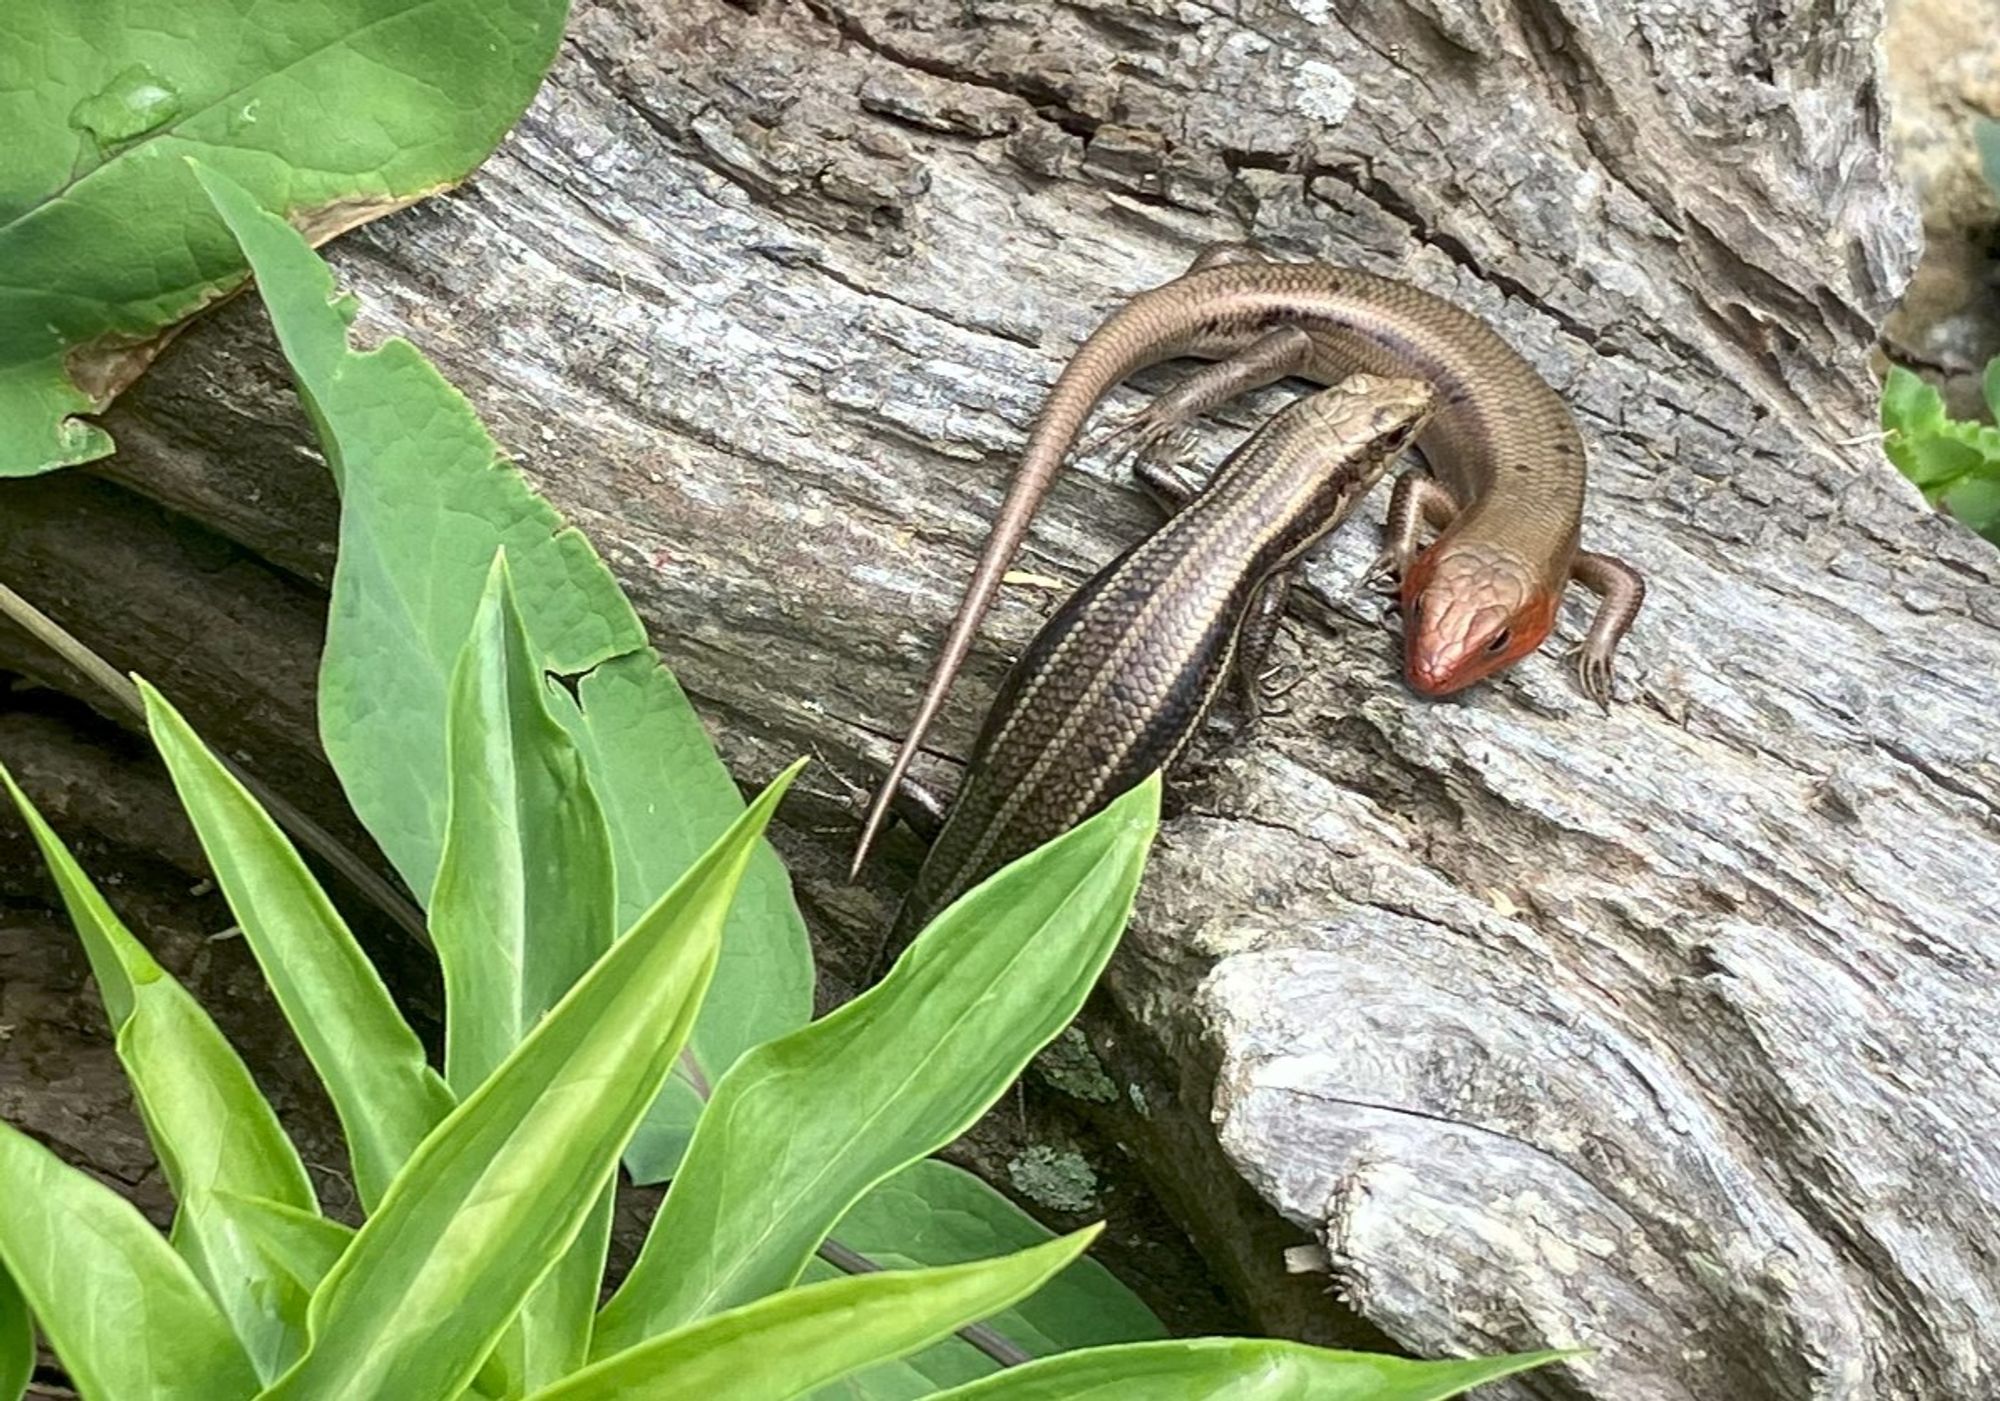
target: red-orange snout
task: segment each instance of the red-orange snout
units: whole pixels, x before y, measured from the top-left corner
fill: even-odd
[[[1405,641],[1405,678],[1413,690],[1429,698],[1451,694],[1507,668],[1538,648],[1553,628],[1559,599],[1552,591],[1536,585],[1514,561],[1467,549],[1444,552],[1434,548],[1413,562],[1402,589]]]

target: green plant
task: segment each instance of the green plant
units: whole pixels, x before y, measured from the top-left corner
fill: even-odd
[[[1885,452],[1902,473],[1920,488],[1929,501],[1995,543],[2000,545],[2000,429],[1990,424],[1949,418],[1940,392],[1912,372],[1900,366],[1892,367],[1884,385],[1881,412]],[[2000,418],[2000,356],[1986,367],[1983,380],[1984,396],[1990,412]]]
[[[562,31],[568,0],[322,0],[270,6],[243,0],[151,0],[143,6],[79,5],[70,0],[11,0],[0,18],[0,268],[0,476],[21,475],[102,457],[113,448],[104,430],[72,415],[100,408],[142,370],[182,320],[244,281],[244,260],[187,168],[190,154],[228,173],[321,241],[457,182],[486,156],[532,98]]]
[[[271,818],[155,690],[142,688],[150,729],[246,942],[341,1118],[363,1223],[329,1221],[284,1128],[212,1021],[120,922],[54,833],[4,774],[85,944],[146,1126],[179,1207],[164,1238],[117,1194],[0,1124],[0,1399],[24,1376],[30,1314],[88,1398],[589,1398],[690,1393],[763,1399],[806,1394],[838,1380],[861,1396],[1267,1395],[1274,1380],[1314,1397],[1440,1398],[1554,1355],[1427,1363],[1244,1340],[1165,1340],[1076,1348],[1127,1296],[1079,1256],[1092,1232],[1056,1239],[1004,1213],[927,1155],[968,1126],[1077,1011],[1121,931],[1157,817],[1156,779],[966,896],[925,931],[878,986],[816,1023],[787,1012],[752,1044],[739,1024],[701,1045],[731,957],[787,959],[794,911],[761,836],[791,773],[746,807],[714,785],[720,767],[590,548],[521,485],[462,401],[406,343],[352,353],[325,268],[297,235],[225,179],[200,177],[253,266],[343,490],[343,543],[321,705],[330,750],[360,814],[420,891],[446,970],[446,1065],[438,1074],[330,902]],[[1044,1321],[1041,1346],[1073,1349],[978,1381],[944,1374],[964,1361],[916,1365],[953,1331],[1009,1308],[1054,1279],[1084,1317]],[[664,1122],[649,1159],[673,1179],[637,1263],[608,1304],[598,1308],[616,1167],[636,1135]],[[994,1224],[994,1257],[896,1235],[895,1222],[927,1217],[890,1193],[927,1205],[953,1198]],[[798,1283],[844,1217],[911,1268]],[[403,709],[384,727],[360,657],[422,673],[386,679]],[[659,1099],[680,1066],[685,1096]],[[758,1008],[721,1003],[760,1029]],[[741,903],[763,871],[762,905]]]

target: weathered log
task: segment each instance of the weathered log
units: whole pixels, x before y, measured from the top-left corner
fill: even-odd
[[[1915,226],[1882,152],[1876,4],[1255,0],[1224,10],[1133,1],[911,9],[872,0],[759,5],[580,3],[551,81],[517,132],[466,189],[348,237],[333,260],[364,301],[360,335],[415,337],[610,560],[746,780],[809,748],[827,760],[781,833],[828,968],[856,972],[908,871],[908,843],[861,889],[839,883],[854,803],[906,716],[1045,384],[1120,294],[1173,276],[1204,242],[1235,237],[1412,279],[1488,316],[1573,402],[1592,449],[1588,541],[1640,563],[1654,584],[1611,716],[1585,705],[1552,654],[1452,704],[1418,703],[1395,682],[1395,644],[1352,590],[1371,532],[1336,539],[1285,653],[1301,674],[1287,715],[1207,752],[1167,827],[1094,1030],[1126,1092],[1124,1137],[1260,1321],[1328,1336],[1363,1321],[1425,1354],[1582,1343],[1598,1354],[1499,1394],[1618,1398],[1979,1397],[2000,1389],[2000,1161],[1987,1130],[2000,1097],[1996,987],[2000,789],[1989,708],[2000,661],[2000,556],[1924,507],[1875,449],[1868,348],[1914,254]],[[195,329],[110,417],[119,474],[307,580],[324,575],[326,495],[247,301]],[[1146,527],[1150,514],[1117,471],[1090,462],[1059,486],[1023,565],[1073,582]],[[953,762],[1045,597],[1024,587],[1004,602],[938,736],[940,770]],[[1230,1164],[1266,1205],[1321,1241],[1333,1276],[1286,1281],[1272,1222],[1238,1195]],[[268,742],[310,751],[310,718],[288,693]],[[266,685],[193,657],[183,690]],[[66,621],[121,657],[113,619]],[[37,567],[92,569],[85,541]]]

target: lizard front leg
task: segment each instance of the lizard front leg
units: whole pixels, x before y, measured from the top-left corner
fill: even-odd
[[[1286,327],[1271,331],[1229,357],[1205,366],[1171,389],[1090,439],[1080,450],[1087,455],[1125,437],[1128,451],[1143,456],[1197,417],[1248,392],[1306,370],[1312,362],[1315,348],[1311,336],[1297,327]]]
[[[1644,578],[1633,567],[1612,556],[1581,550],[1572,562],[1570,577],[1598,595],[1601,601],[1583,641],[1576,650],[1578,677],[1582,690],[1608,712],[1612,693],[1613,663],[1616,649],[1636,619],[1647,593]]]
[[[1362,584],[1388,594],[1398,592],[1410,564],[1417,554],[1424,526],[1442,530],[1455,518],[1461,506],[1453,494],[1423,470],[1411,469],[1397,479],[1389,504],[1383,549],[1364,574]]]

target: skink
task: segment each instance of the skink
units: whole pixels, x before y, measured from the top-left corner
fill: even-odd
[[[1153,535],[1101,570],[1051,617],[1009,673],[982,729],[955,803],[904,905],[886,947],[900,949],[942,908],[993,871],[1057,836],[1180,755],[1222,686],[1233,673],[1254,708],[1257,682],[1297,557],[1342,521],[1419,429],[1433,401],[1429,387],[1416,381],[1356,375],[1285,408],[1248,439],[1198,492],[1166,467],[1140,458],[1141,475],[1177,512]]]
[[[1420,695],[1441,696],[1488,677],[1536,649],[1552,629],[1564,588],[1574,578],[1603,599],[1578,653],[1580,685],[1601,704],[1609,703],[1613,653],[1644,601],[1644,580],[1624,562],[1578,548],[1586,476],[1582,441],[1565,403],[1519,354],[1479,319],[1437,296],[1391,280],[1327,265],[1274,262],[1250,246],[1231,244],[1208,250],[1181,279],[1133,296],[1091,335],[1061,374],[1036,425],[903,745],[871,807],[852,865],[857,872],[1051,481],[1095,406],[1118,382],[1140,369],[1180,355],[1215,360],[1119,429],[1148,443],[1223,402],[1292,374],[1327,385],[1352,371],[1423,380],[1436,392],[1436,411],[1420,442],[1430,474],[1405,474],[1391,497],[1387,545],[1371,574],[1396,589],[1404,616],[1406,680]],[[1441,530],[1427,549],[1418,549],[1425,522]]]

